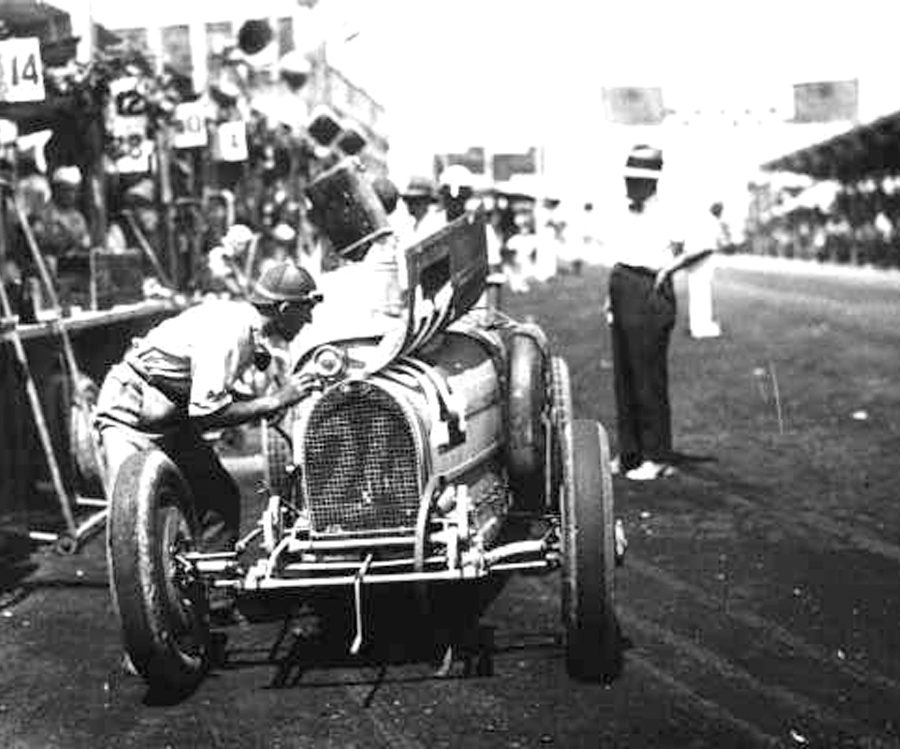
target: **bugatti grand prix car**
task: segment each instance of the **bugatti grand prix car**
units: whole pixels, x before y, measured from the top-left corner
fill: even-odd
[[[267,496],[255,526],[230,552],[201,553],[191,492],[175,465],[159,452],[137,454],[123,468],[113,496],[109,528],[110,572],[127,653],[152,690],[183,692],[193,689],[208,670],[211,654],[208,596],[213,588],[230,589],[237,596],[298,597],[327,588],[344,590],[352,605],[350,653],[359,652],[367,627],[362,592],[367,586],[406,585],[419,589],[438,582],[462,585],[523,569],[561,574],[562,630],[568,673],[577,679],[608,680],[621,668],[621,649],[613,595],[617,548],[607,437],[601,423],[573,418],[567,362],[550,351],[545,334],[533,323],[519,323],[484,302],[488,278],[484,222],[476,215],[467,215],[406,251],[409,298],[399,331],[373,338],[346,337],[316,345],[297,358],[296,369],[315,373],[323,383],[321,391],[263,427]],[[535,518],[536,535],[511,539],[503,531],[512,518]]]

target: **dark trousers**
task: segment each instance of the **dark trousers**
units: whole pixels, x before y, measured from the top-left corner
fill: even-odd
[[[620,463],[622,470],[629,470],[647,459],[665,462],[672,452],[671,415],[668,393],[668,347],[676,316],[676,304],[673,286],[670,279],[658,291],[654,290],[655,271],[618,264],[611,271],[609,290],[613,320],[611,329]]]
[[[241,497],[238,485],[222,464],[212,446],[205,441],[201,433],[185,418],[175,418],[176,407],[162,392],[148,384],[127,364],[117,364],[112,367],[106,377],[99,396],[96,415],[105,454],[110,491],[114,486],[119,470],[127,458],[136,452],[153,448],[161,449],[179,468],[192,491],[197,515],[201,528],[200,546],[202,551],[218,551],[231,550],[238,539],[240,519]]]

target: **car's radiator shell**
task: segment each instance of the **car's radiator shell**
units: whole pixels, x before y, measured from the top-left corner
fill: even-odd
[[[296,464],[302,467],[303,496],[310,515],[312,537],[413,534],[421,496],[429,478],[437,471],[449,481],[471,483],[473,487],[485,485],[484,472],[496,472],[504,437],[504,419],[500,368],[487,343],[459,331],[449,331],[428,351],[415,359],[402,359],[367,380],[334,385],[306,409],[296,424],[294,438]]]

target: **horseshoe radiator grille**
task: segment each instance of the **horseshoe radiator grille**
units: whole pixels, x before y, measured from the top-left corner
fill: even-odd
[[[312,534],[317,535],[332,535],[410,531],[414,529],[420,493],[417,453],[413,430],[403,411],[391,397],[379,388],[363,383],[347,389],[336,389],[325,395],[310,414],[303,443],[305,495],[311,512]]]

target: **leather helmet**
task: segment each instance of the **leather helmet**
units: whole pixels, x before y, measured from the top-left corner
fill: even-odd
[[[283,262],[268,268],[254,286],[249,296],[249,301],[256,305],[273,305],[281,302],[317,304],[322,301],[322,294],[316,290],[316,284],[314,279],[308,271],[292,262]]]

